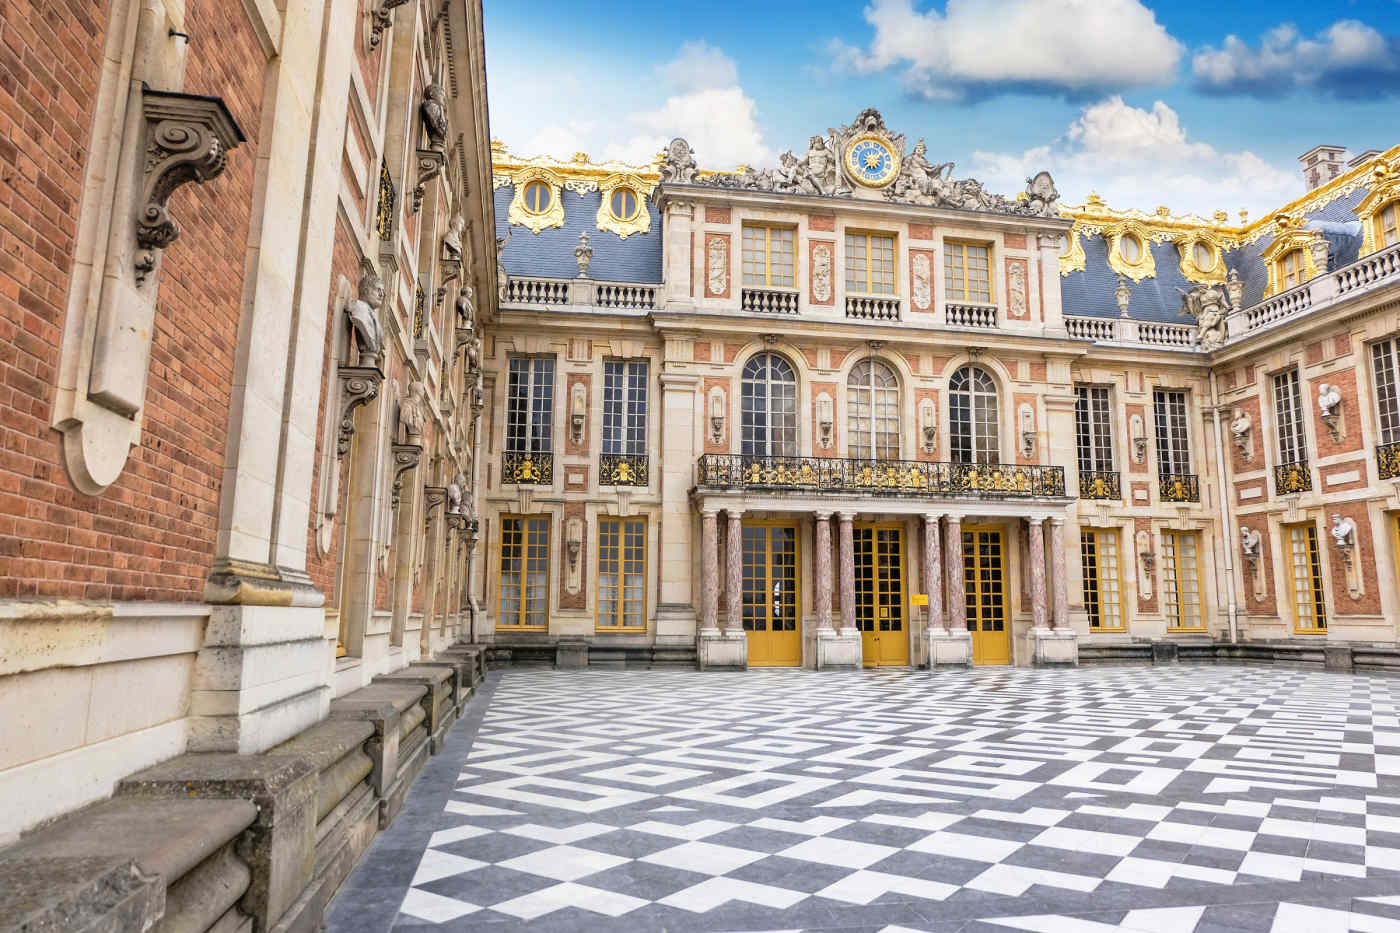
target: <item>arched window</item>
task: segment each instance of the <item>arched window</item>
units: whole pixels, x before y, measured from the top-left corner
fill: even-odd
[[[954,373],[949,383],[949,420],[951,457],[954,462],[988,464],[999,462],[998,399],[995,383],[985,370],[971,366],[963,366]]]
[[[900,403],[898,383],[894,371],[885,363],[872,358],[858,363],[849,374],[847,386],[847,411],[848,457],[860,459],[898,459],[900,452],[900,435],[899,417]]]
[[[1400,242],[1400,200],[1392,202],[1381,209],[1376,215],[1376,249],[1383,249]]]
[[[1279,262],[1281,287],[1281,291],[1290,289],[1301,284],[1306,281],[1306,276],[1303,249],[1294,249],[1283,256]]]
[[[797,456],[796,376],[790,364],[776,354],[764,353],[755,356],[745,365],[742,376],[742,454],[752,456]]]
[[[553,196],[550,186],[542,181],[532,181],[526,185],[523,195],[524,206],[527,211],[534,214],[541,214],[548,210],[551,204]]]

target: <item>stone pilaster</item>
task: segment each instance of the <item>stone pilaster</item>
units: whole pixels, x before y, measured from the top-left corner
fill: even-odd
[[[1029,535],[1034,626],[1029,635],[1032,651],[1032,665],[1037,666],[1072,666],[1077,664],[1077,635],[1068,624],[1063,519],[1050,518],[1048,531],[1050,555],[1045,554],[1047,532],[1041,519],[1030,519]],[[1053,629],[1047,627],[1047,570],[1053,573],[1054,579],[1051,585],[1054,602],[1052,610]]]
[[[743,632],[742,557],[742,510],[726,509],[726,595],[727,615],[725,629],[726,633]]]
[[[696,609],[694,546],[694,515],[689,496],[695,475],[695,417],[697,377],[690,374],[665,371],[661,374],[660,483],[662,514],[658,555],[660,567],[656,630],[656,646],[669,648],[688,647],[694,644],[697,624]],[[701,625],[714,629],[716,620],[712,619]]]

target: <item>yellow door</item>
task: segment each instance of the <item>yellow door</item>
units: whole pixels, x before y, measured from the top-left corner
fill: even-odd
[[[864,667],[908,665],[908,636],[906,623],[903,546],[903,527],[897,524],[871,524],[856,526],[853,531],[855,574],[855,603],[857,624],[862,633]]]
[[[1004,535],[1000,527],[965,527],[962,534],[963,542],[964,580],[967,627],[972,636],[974,665],[1005,665],[1011,662],[1010,638],[1007,626],[1004,584]]]
[[[800,618],[798,600],[797,527],[789,524],[759,524],[745,521],[742,527],[743,591],[743,624],[748,640],[748,665],[753,666],[801,666]]]

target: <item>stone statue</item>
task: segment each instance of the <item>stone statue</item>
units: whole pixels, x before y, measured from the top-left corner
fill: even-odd
[[[1226,309],[1224,292],[1217,286],[1203,283],[1187,291],[1177,289],[1183,297],[1181,315],[1195,318],[1197,325],[1197,343],[1202,351],[1211,352],[1223,345],[1225,338],[1225,323]]]
[[[346,313],[349,319],[358,353],[357,366],[376,366],[382,343],[382,332],[378,317],[378,310],[385,300],[385,287],[373,264],[368,259],[361,263],[362,274],[358,288],[358,297],[347,304]]]
[[[693,184],[696,180],[697,166],[691,148],[685,139],[677,137],[671,141],[663,155],[659,168],[660,180],[664,183]]]
[[[1354,546],[1356,541],[1356,525],[1353,519],[1349,517],[1343,517],[1338,514],[1332,514],[1331,519],[1332,524],[1330,530],[1336,546],[1340,549],[1348,549]]]
[[[423,384],[415,379],[410,385],[406,396],[399,401],[399,422],[405,436],[402,442],[407,443],[412,443],[417,439],[421,438],[425,419],[422,400]]]
[[[827,195],[835,193],[838,185],[837,163],[824,138],[818,135],[810,138],[808,151],[799,166],[798,189],[800,193]]]
[[[579,242],[573,252],[579,269],[578,278],[588,279],[588,269],[593,255],[593,251],[587,231],[579,233]]]
[[[1239,310],[1242,306],[1244,285],[1239,276],[1237,269],[1231,268],[1228,273],[1225,287],[1232,310]]]
[[[1250,435],[1253,426],[1251,414],[1241,409],[1235,408],[1230,424],[1230,428],[1235,445],[1245,459],[1250,459],[1249,450]]]
[[[1017,202],[1017,213],[1043,217],[1058,217],[1058,202],[1059,194],[1048,171],[1041,171],[1027,181],[1024,198]]]
[[[1319,387],[1317,400],[1321,415],[1324,420],[1336,418],[1338,408],[1342,400],[1340,388],[1334,384],[1321,383]]]
[[[459,292],[455,304],[458,326],[467,329],[472,329],[474,325],[474,289],[470,286],[464,286]]]
[[[448,260],[461,262],[463,254],[462,243],[462,235],[465,225],[465,219],[461,214],[457,214],[450,221],[447,232],[443,238],[443,258]]]
[[[1120,317],[1128,318],[1132,292],[1126,276],[1120,274],[1117,278],[1117,283],[1114,290],[1115,302],[1119,310]]]
[[[920,139],[902,163],[899,175],[889,190],[890,199],[936,206],[947,204],[948,179],[954,167],[954,162],[946,162],[934,167],[926,157],[927,148],[924,140]]]
[[[1243,557],[1251,559],[1259,557],[1262,543],[1262,534],[1258,531],[1241,526],[1241,544]]]
[[[435,83],[426,85],[420,110],[423,120],[424,129],[428,136],[430,149],[440,152],[445,151],[447,134],[449,130],[447,114],[446,91],[441,85]]]
[[[461,506],[464,493],[465,477],[459,471],[446,486],[446,493],[449,503],[447,511],[449,515],[456,515],[461,513]]]
[[[503,253],[513,234],[513,226],[508,226],[505,237],[498,237],[496,241],[496,263],[498,279],[498,302],[504,304],[507,299],[509,284],[509,278],[503,262]]]
[[[1331,256],[1331,246],[1326,237],[1318,232],[1308,244],[1309,252],[1318,275],[1328,272]]]

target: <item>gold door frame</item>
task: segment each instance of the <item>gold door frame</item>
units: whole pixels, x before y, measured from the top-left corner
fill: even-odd
[[[879,598],[878,582],[875,575],[879,531],[892,530],[898,533],[898,557],[897,566],[900,580],[896,606],[900,614],[902,640],[898,660],[884,661],[888,653],[882,649],[880,657],[872,659],[863,649],[862,662],[864,667],[889,666],[908,666],[910,657],[910,640],[911,616],[908,605],[908,545],[909,537],[906,523],[901,521],[855,523],[853,530],[853,546],[855,529],[871,531],[870,566],[873,598],[872,607],[875,611],[871,624],[878,626],[879,618],[878,612]],[[853,547],[853,559],[855,575],[858,584],[860,577],[859,569],[862,550],[858,547]],[[860,600],[856,599],[857,627],[862,633],[863,648],[865,640],[865,630],[860,628]],[[881,643],[881,631],[876,627],[871,630],[875,643]]]
[[[1013,663],[1012,640],[1012,621],[1009,601],[1007,548],[1009,536],[1006,525],[983,523],[962,526],[961,531],[964,535],[972,535],[974,548],[969,552],[966,540],[963,543],[964,606],[968,596],[974,593],[980,595],[981,589],[976,584],[970,593],[967,589],[966,567],[969,556],[974,562],[974,582],[978,579],[976,575],[978,555],[975,550],[978,533],[996,533],[999,539],[998,579],[1000,583],[1002,627],[1000,631],[984,631],[981,627],[981,600],[974,597],[974,603],[978,608],[976,615],[968,617],[969,629],[973,637],[974,660],[977,655],[978,636],[993,636],[982,639],[989,641],[999,635],[998,641],[1005,644],[1005,661],[980,662],[992,666],[1009,665]],[[975,618],[978,628],[970,628]]]
[[[795,660],[784,660],[777,662],[766,660],[754,660],[750,650],[749,666],[802,666],[802,541],[801,524],[798,520],[766,519],[762,520],[743,520],[741,527],[741,549],[742,545],[742,532],[752,528],[764,528],[764,554],[765,590],[771,587],[774,578],[773,569],[773,529],[784,528],[793,530],[793,559],[792,586],[793,598],[794,628],[791,634],[796,643],[797,651]],[[763,631],[744,629],[753,648],[753,635],[773,636],[772,623],[771,599],[764,600],[766,627]],[[737,610],[739,623],[742,629],[746,589],[741,579],[740,592],[740,605]],[[741,568],[747,568],[748,564],[743,559],[741,550]],[[729,607],[728,611],[734,613],[734,607]]]

